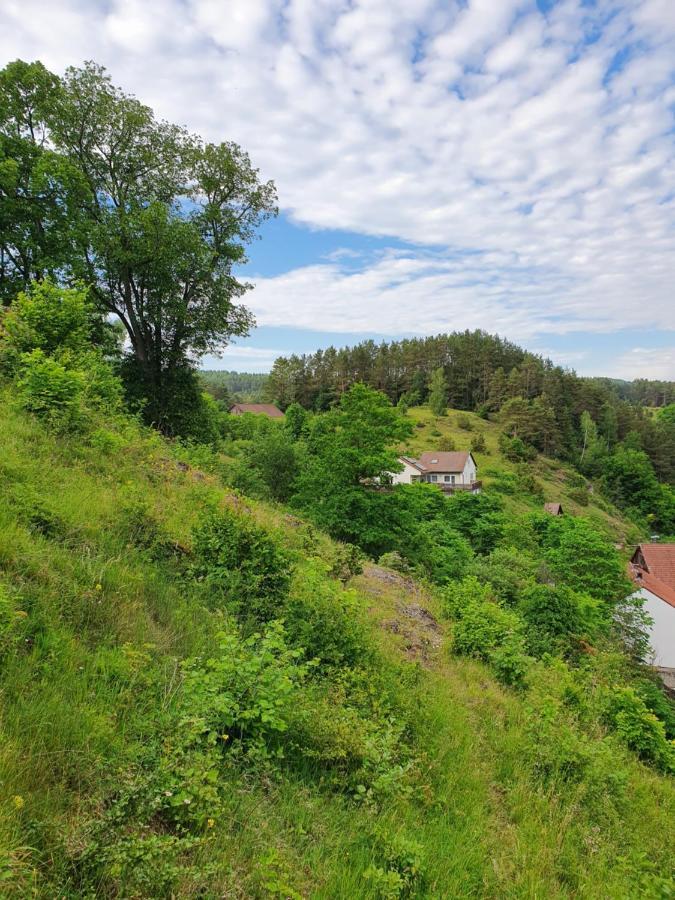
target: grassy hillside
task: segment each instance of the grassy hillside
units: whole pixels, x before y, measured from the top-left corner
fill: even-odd
[[[485,452],[474,452],[478,467],[478,476],[485,486],[499,489],[508,511],[517,515],[541,506],[546,502],[561,502],[565,510],[574,515],[583,515],[599,526],[616,543],[634,543],[641,539],[638,530],[630,523],[597,491],[585,492],[582,487],[588,483],[572,466],[540,455],[526,467],[534,476],[541,490],[541,496],[529,494],[517,481],[519,466],[505,459],[499,451],[498,440],[502,429],[500,424],[483,419],[474,413],[449,409],[447,416],[434,416],[427,407],[414,407],[407,412],[415,424],[414,434],[404,449],[414,456],[426,450],[437,449],[445,439],[452,438],[458,450],[470,450],[472,439],[478,434],[484,435],[486,448]],[[578,496],[579,492],[586,503],[579,503]]]
[[[538,663],[527,690],[501,687],[483,664],[451,655],[452,624],[438,595],[412,578],[372,564],[350,579],[339,547],[281,507],[243,500],[154,434],[121,417],[81,435],[57,436],[14,407],[9,390],[0,395],[0,895],[10,897],[313,897],[672,897],[673,780],[647,767],[564,697],[564,677]],[[247,534],[252,555],[269,536],[260,560],[281,552],[291,579],[283,609],[288,637],[260,643],[222,601],[223,584],[203,568],[216,533],[203,529],[215,514]],[[569,502],[564,473],[543,462],[538,472],[547,498]],[[498,480],[510,468],[493,454],[479,456],[482,478]],[[412,411],[425,428],[416,430],[412,451],[434,445],[425,412]],[[453,426],[453,416],[432,424],[464,446],[469,435]],[[625,535],[614,513],[592,506],[593,514]],[[497,437],[489,424],[476,420],[492,449]]]

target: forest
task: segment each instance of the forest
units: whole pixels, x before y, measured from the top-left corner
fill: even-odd
[[[284,407],[284,418],[226,412],[236,380],[199,375],[199,359],[253,326],[235,270],[261,221],[276,210],[276,190],[234,144],[212,145],[161,120],[91,63],[58,78],[38,63],[15,62],[0,73],[0,443],[0,894],[12,898],[204,898],[671,897],[675,886],[671,835],[675,803],[675,704],[649,662],[649,625],[625,566],[634,546],[658,530],[663,540],[675,535],[672,477],[673,403],[647,410],[650,394],[589,382],[480,332],[414,341],[278,361],[265,389]],[[391,484],[401,453],[469,449],[476,458],[482,491],[445,495],[430,483]],[[561,502],[566,514],[553,517],[543,506]]]

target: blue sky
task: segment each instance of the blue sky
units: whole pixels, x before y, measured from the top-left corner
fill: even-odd
[[[260,327],[206,365],[264,372],[277,354],[352,343],[366,337],[391,338],[479,327],[497,333],[586,374],[675,378],[675,140],[675,2],[671,0],[227,0],[54,0],[9,0],[0,7],[0,60],[40,58],[56,71],[92,58],[107,66],[114,80],[167,118],[186,125],[211,140],[235,140],[247,149],[263,177],[276,180],[282,215],[264,227],[241,274],[255,286],[246,298]]]

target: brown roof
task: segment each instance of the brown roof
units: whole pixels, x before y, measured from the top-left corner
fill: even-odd
[[[470,455],[467,451],[428,451],[421,454],[416,464],[425,472],[456,473],[462,472]]]
[[[563,508],[561,503],[557,502],[552,502],[550,503],[545,503],[544,506],[545,511],[553,515],[563,515]]]
[[[410,457],[402,456],[398,458],[404,462],[422,472],[423,468],[418,461]]]
[[[675,542],[667,544],[643,544],[639,545],[633,555],[629,569],[630,575],[634,581],[662,599],[675,608]]]
[[[278,418],[283,417],[283,413],[273,404],[238,403],[233,405],[230,409],[230,413],[238,414],[245,413],[262,414],[274,418]]]

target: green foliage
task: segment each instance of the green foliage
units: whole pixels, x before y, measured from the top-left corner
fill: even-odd
[[[545,517],[543,538],[544,554],[554,576],[562,583],[581,593],[585,593],[606,603],[616,602],[631,592],[621,557],[610,541],[598,531],[586,519],[566,517]]]
[[[298,403],[291,403],[285,411],[284,427],[292,438],[297,441],[302,437],[308,423],[308,412]]]
[[[421,525],[416,531],[412,546],[404,551],[409,559],[436,584],[442,585],[453,579],[461,577],[473,556],[470,544],[458,531],[439,519],[434,519]]]
[[[244,463],[251,468],[251,477],[266,486],[268,496],[277,501],[286,502],[292,494],[299,462],[293,442],[281,428],[274,428],[260,434],[254,441]]]
[[[607,699],[605,718],[616,731],[622,741],[642,758],[655,764],[666,772],[675,773],[675,745],[667,739],[664,724],[649,709],[642,698],[630,687],[616,688]]]
[[[527,444],[519,436],[510,436],[506,433],[502,433],[499,438],[499,449],[501,454],[508,460],[514,462],[531,461],[536,458],[536,450]]]
[[[442,519],[456,529],[468,540],[475,551],[482,554],[490,552],[500,540],[504,525],[503,506],[500,500],[492,494],[483,492],[478,494],[459,492],[448,497],[442,508]]]
[[[483,432],[476,432],[471,439],[470,449],[472,453],[483,453],[487,452],[487,447],[485,437]]]
[[[429,385],[428,403],[431,411],[434,415],[441,416],[445,416],[447,412],[447,386],[444,369],[440,367],[435,369],[431,377]]]
[[[31,412],[50,419],[53,424],[65,428],[78,427],[82,422],[83,416],[82,399],[84,392],[84,376],[81,371],[68,369],[54,358],[46,356],[41,350],[35,350],[30,353],[23,354],[20,361],[21,373],[17,381],[18,397],[22,406]]]
[[[470,602],[461,608],[460,618],[455,624],[453,632],[453,649],[455,653],[489,661],[492,655],[501,648],[507,640],[519,635],[522,629],[521,619],[514,613],[489,600],[484,600],[479,602]]]
[[[457,424],[460,429],[468,431],[472,431],[473,427],[472,423],[469,417],[465,414],[461,414],[457,416]]]
[[[526,639],[529,652],[537,656],[547,653],[558,654],[566,654],[578,649],[578,642],[583,637],[594,637],[602,625],[608,626],[608,622],[603,620],[603,614],[598,603],[589,597],[577,594],[569,588],[564,586],[557,587],[542,584],[530,587],[524,591],[518,604],[518,611],[526,623]]]
[[[301,648],[308,658],[316,658],[324,664],[332,666],[364,664],[370,653],[364,638],[364,631],[357,594],[342,589],[327,577],[330,573],[328,566],[317,560],[306,564],[294,580],[284,614],[284,619],[288,636],[294,645]]]
[[[442,452],[455,451],[457,448],[455,440],[451,436],[447,435],[442,437],[438,442],[437,449]]]
[[[355,576],[359,574],[363,571],[363,553],[355,546],[351,544],[337,544],[335,550],[330,570],[331,577],[339,579],[345,585]]]
[[[249,628],[280,617],[283,613],[290,586],[291,561],[288,555],[267,532],[247,517],[223,509],[206,515],[199,524],[194,533],[195,575],[203,580],[209,594],[209,602],[213,607],[223,603]]]
[[[373,896],[385,900],[392,900],[414,896],[424,889],[424,881],[423,848],[418,842],[410,840],[399,834],[388,837],[381,828],[376,834],[374,847],[377,863],[370,866],[363,875],[371,889]]]

